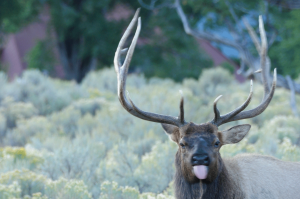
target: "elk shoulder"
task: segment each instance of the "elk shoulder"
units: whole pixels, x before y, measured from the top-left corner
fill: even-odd
[[[268,156],[260,155],[246,154],[242,154],[236,156],[232,158],[224,159],[224,163],[232,180],[238,184],[242,192],[244,192],[245,198],[261,199],[276,198],[300,198],[299,190],[300,168],[300,163],[284,161]]]

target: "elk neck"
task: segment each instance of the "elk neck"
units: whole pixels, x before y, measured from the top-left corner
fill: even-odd
[[[229,173],[235,172],[229,172],[221,157],[219,157],[218,166],[217,176],[212,182],[208,182],[200,180],[194,183],[191,183],[186,180],[181,168],[181,164],[180,155],[178,151],[176,154],[175,163],[176,169],[174,185],[175,191],[175,197],[178,199],[219,199],[238,198],[236,199],[244,198],[244,194],[241,189],[236,180],[232,179]]]

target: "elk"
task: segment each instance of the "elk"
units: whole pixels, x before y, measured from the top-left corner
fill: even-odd
[[[248,124],[238,125],[223,131],[219,131],[218,127],[223,124],[230,122],[254,117],[262,113],[267,107],[272,99],[276,85],[276,68],[274,71],[274,75],[271,89],[268,84],[267,77],[262,76],[264,88],[264,96],[262,101],[256,108],[245,111],[251,100],[253,91],[251,79],[250,94],[244,103],[234,110],[222,116],[217,107],[217,103],[221,96],[215,99],[213,107],[215,117],[209,122],[201,124],[196,124],[192,122],[186,122],[184,118],[184,103],[183,96],[180,101],[179,116],[175,117],[148,112],[142,110],[135,105],[129,97],[126,97],[126,81],[128,69],[139,35],[141,28],[141,19],[138,17],[139,13],[139,8],[120,41],[115,54],[114,63],[118,81],[118,97],[121,104],[129,113],[141,119],[153,122],[161,123],[162,127],[171,140],[178,144],[178,149],[175,159],[175,164],[176,170],[174,182],[175,190],[175,195],[177,199],[198,199],[202,198],[213,199],[226,199],[259,198],[263,199],[270,198],[300,198],[298,191],[300,187],[298,182],[300,178],[300,163],[285,162],[269,156],[249,154],[239,155],[229,159],[222,159],[219,152],[220,148],[224,145],[237,143],[243,139],[247,134],[251,126]],[[266,56],[266,39],[261,18],[259,19],[262,40],[261,53],[261,58],[262,70],[265,70]],[[123,49],[125,42],[137,21],[138,26],[129,49]],[[121,54],[127,53],[123,65],[121,61]]]

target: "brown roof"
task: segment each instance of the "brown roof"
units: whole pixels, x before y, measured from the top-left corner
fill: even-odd
[[[197,39],[198,42],[200,46],[208,55],[212,60],[214,64],[214,66],[219,66],[226,62],[232,65],[235,69],[235,78],[240,82],[244,82],[245,80],[245,78],[241,75],[237,73],[238,68],[239,70],[239,65],[238,65],[234,62],[226,57],[220,50],[211,45],[212,44],[208,41],[203,39]]]

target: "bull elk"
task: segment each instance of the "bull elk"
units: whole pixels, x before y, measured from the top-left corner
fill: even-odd
[[[230,122],[254,117],[262,113],[268,106],[273,96],[276,85],[276,68],[274,71],[274,75],[271,89],[266,79],[263,75],[264,93],[264,97],[261,103],[255,108],[251,110],[243,111],[250,103],[252,95],[252,82],[249,96],[243,104],[229,113],[221,116],[217,107],[217,103],[221,96],[216,99],[213,106],[214,114],[214,119],[209,122],[201,124],[196,124],[192,122],[186,122],[184,118],[184,101],[181,97],[180,106],[180,113],[178,117],[163,115],[144,111],[138,108],[125,93],[126,89],[126,80],[128,69],[139,35],[141,27],[141,19],[138,18],[139,12],[139,8],[121,39],[117,48],[114,59],[114,64],[118,80],[118,95],[121,105],[131,114],[141,119],[150,121],[160,123],[170,139],[177,143],[178,149],[175,159],[176,172],[175,177],[175,196],[179,199],[197,199],[201,198],[214,199],[224,198],[229,199],[235,198],[239,199],[246,198],[260,198],[264,199],[269,198],[300,198],[299,191],[300,163],[285,162],[269,156],[247,154],[239,155],[233,158],[226,159],[222,159],[219,152],[220,148],[224,145],[237,143],[243,139],[247,134],[251,126],[248,124],[238,125],[223,131],[218,131],[218,127],[223,124]],[[138,21],[137,29],[129,49],[123,49],[126,40],[137,21]],[[264,34],[261,34],[262,38],[261,56],[262,58],[262,70],[264,70],[265,59],[266,55],[266,39]],[[121,55],[127,52],[123,65],[120,59]],[[264,33],[262,20],[260,17],[260,27],[261,33]]]

